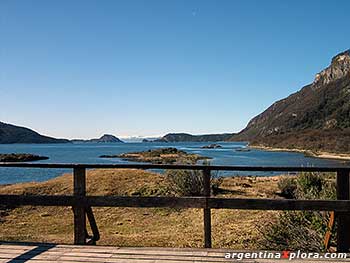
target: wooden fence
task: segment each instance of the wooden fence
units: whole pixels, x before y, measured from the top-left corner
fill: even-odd
[[[12,205],[19,206],[23,205],[42,206],[72,206],[74,213],[74,244],[92,244],[99,239],[98,229],[92,212],[91,207],[139,207],[199,208],[203,209],[204,233],[204,247],[211,248],[211,209],[235,209],[258,210],[289,210],[332,211],[336,212],[337,230],[337,252],[348,252],[350,248],[350,167],[264,167],[230,166],[184,165],[125,164],[52,164],[30,163],[0,163],[0,167],[35,168],[48,168],[53,169],[58,168],[73,169],[74,183],[74,190],[73,195],[0,195],[0,205]],[[335,172],[337,176],[337,200],[296,200],[272,199],[215,198],[210,196],[210,185],[211,171],[267,171],[290,172]],[[141,197],[119,196],[86,196],[86,169],[102,169],[165,169],[188,170],[202,170],[204,180],[204,196],[198,197]],[[94,236],[87,240],[86,222],[87,216]]]

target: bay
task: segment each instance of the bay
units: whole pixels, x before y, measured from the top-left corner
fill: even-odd
[[[112,159],[99,158],[100,155],[104,155],[119,154],[129,152],[144,151],[162,147],[174,147],[187,152],[198,154],[212,158],[209,162],[213,165],[265,166],[293,166],[300,167],[317,166],[332,167],[336,166],[349,165],[349,162],[316,158],[305,156],[301,153],[287,152],[276,152],[253,149],[249,151],[239,151],[246,148],[247,143],[241,142],[219,142],[222,148],[214,149],[202,149],[201,147],[210,143],[185,142],[180,143],[125,143],[121,144],[111,143],[100,143],[92,144],[88,143],[74,144],[4,144],[0,145],[0,153],[30,153],[49,157],[49,160],[38,161],[41,163],[84,163],[88,164],[95,163],[132,163],[118,158]],[[8,184],[24,182],[36,182],[45,181],[71,171],[67,169],[12,168],[2,168],[0,170],[0,184]],[[221,176],[236,175],[246,175],[267,176],[279,174],[278,172],[238,172],[220,172]]]

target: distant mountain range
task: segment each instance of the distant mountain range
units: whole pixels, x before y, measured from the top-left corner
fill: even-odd
[[[299,91],[282,100],[276,102],[263,112],[251,120],[248,124],[246,128],[236,135],[232,136],[229,140],[234,141],[240,140],[249,141],[252,146],[261,146],[331,152],[338,153],[350,153],[350,51],[348,50],[339,54],[332,59],[330,66],[317,74],[313,83],[304,87]]]
[[[154,142],[211,142],[226,141],[230,139],[234,134],[235,133],[215,134],[197,135],[193,135],[185,133],[169,133],[162,137],[162,138],[154,140]]]
[[[112,135],[105,134],[101,137],[96,139],[84,140],[77,140],[59,139],[46,136],[40,134],[28,128],[17,126],[10,124],[0,122],[0,144],[28,143],[87,143],[123,143],[123,141]]]
[[[113,135],[108,134],[104,134],[102,137],[94,139],[90,139],[86,140],[78,139],[71,140],[71,142],[76,143],[123,143],[123,141]]]
[[[69,143],[69,140],[63,139],[58,139],[42,135],[30,129],[23,127],[16,126],[11,124],[0,122],[0,144],[26,143]]]
[[[75,139],[71,140],[65,139],[58,139],[42,135],[30,129],[0,122],[0,144],[23,143],[125,143],[114,135],[106,134],[99,138],[91,139]],[[234,135],[233,133],[221,134],[195,135],[184,133],[170,133],[160,138],[148,138],[142,140],[144,142],[209,142],[226,141]],[[141,139],[137,140],[141,141]]]

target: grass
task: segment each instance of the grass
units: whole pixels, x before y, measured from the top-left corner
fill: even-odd
[[[140,208],[93,208],[102,239],[97,244],[102,245],[133,246],[194,247],[202,247],[203,243],[203,211],[199,209]],[[64,243],[73,243],[73,215],[71,207],[33,207],[27,206],[7,210],[2,216],[0,240],[7,240]],[[256,226],[269,222],[277,212],[246,211],[242,210],[223,210],[212,210],[212,225],[213,247],[240,249],[257,249],[261,236]],[[165,177],[155,173],[137,170],[89,170],[87,174],[87,195],[164,195],[166,184]],[[231,177],[223,180],[218,197],[265,198],[280,198],[276,196],[278,177]],[[67,174],[44,183],[28,183],[5,186],[0,187],[0,194],[72,194],[72,178],[71,174]]]

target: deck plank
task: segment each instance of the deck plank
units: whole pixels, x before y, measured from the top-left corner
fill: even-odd
[[[66,245],[42,244],[0,243],[0,263],[24,263],[22,262],[37,263],[55,262],[64,263],[79,263],[88,262],[95,263],[99,262],[108,263],[203,263],[238,262],[236,259],[224,259],[225,252],[234,252],[226,249],[172,248],[139,248],[127,247],[127,248],[103,246],[88,246]],[[294,263],[317,263],[322,262],[331,263],[350,262],[350,255],[348,259],[336,260],[293,260]],[[277,260],[266,259],[247,259],[238,261],[244,263],[270,263]],[[289,262],[289,260],[278,260],[280,262]]]

